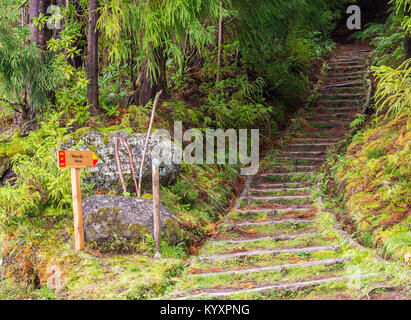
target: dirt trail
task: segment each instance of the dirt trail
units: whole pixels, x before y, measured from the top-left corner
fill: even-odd
[[[269,153],[263,161],[259,174],[249,178],[243,193],[221,227],[220,233],[203,247],[199,256],[195,257],[170,296],[177,299],[222,299],[316,299],[337,297],[347,299],[360,299],[375,287],[384,287],[387,279],[384,263],[375,259],[372,250],[361,250],[343,237],[332,215],[322,210],[315,194],[317,189],[316,170],[325,161],[328,150],[341,140],[347,131],[350,123],[361,110],[366,98],[368,67],[367,60],[368,50],[344,46],[339,48],[328,63],[329,69],[318,92],[322,94],[316,106],[307,110],[300,130],[289,129],[285,135],[286,142],[282,150]]]

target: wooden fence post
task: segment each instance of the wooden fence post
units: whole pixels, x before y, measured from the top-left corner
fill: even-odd
[[[84,234],[83,227],[82,204],[82,200],[80,180],[80,168],[71,168],[72,195],[73,205],[74,227],[75,248],[76,252],[80,251],[84,249]]]
[[[161,257],[160,253],[161,249],[161,226],[160,211],[159,178],[159,163],[157,159],[153,159],[152,164],[152,174],[153,196],[153,212],[154,232],[154,236],[156,252],[155,257],[157,258]]]

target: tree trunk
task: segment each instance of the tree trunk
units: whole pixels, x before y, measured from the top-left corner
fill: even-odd
[[[411,57],[411,37],[406,35],[405,38],[405,57],[406,59],[410,59]]]
[[[30,0],[28,13],[29,17],[29,25],[31,33],[30,41],[34,43],[38,46],[42,48],[45,43],[44,28],[41,29],[33,24],[33,20],[39,16],[45,9],[45,0]],[[27,92],[28,97],[26,100],[26,104],[23,108],[21,117],[23,122],[32,121],[35,117],[37,112],[32,96],[31,84],[29,82],[27,85]],[[39,103],[42,104],[42,102]]]
[[[40,12],[41,12],[41,0],[30,0],[29,5],[29,22],[31,34],[30,40],[35,43],[39,44],[40,35],[40,31],[39,28],[33,25],[33,18],[34,18],[38,17]]]
[[[89,5],[88,37],[88,55],[86,69],[87,67],[87,77],[89,81],[87,88],[87,99],[88,103],[91,107],[91,114],[97,114],[99,110],[99,103],[98,98],[99,94],[98,83],[98,32],[96,31],[96,27],[98,16],[97,10],[98,6],[98,0],[90,0]]]
[[[223,21],[222,12],[220,12],[219,26],[218,41],[218,49],[217,66],[218,68],[217,73],[216,82],[219,82],[221,79],[221,70],[220,72],[222,61],[221,63],[222,58],[222,54],[223,38],[223,28],[224,26]],[[220,1],[220,5],[222,8],[222,1]]]
[[[163,95],[167,95],[166,67],[166,59],[163,48],[157,48],[153,50],[155,63],[158,67],[158,69],[153,70],[151,74],[147,72],[147,61],[145,60],[142,64],[140,72],[141,74],[140,84],[138,92],[139,94],[139,105],[146,105],[150,99],[153,99],[158,91],[163,90]]]

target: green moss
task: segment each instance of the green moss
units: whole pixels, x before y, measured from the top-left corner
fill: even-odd
[[[89,225],[94,227],[89,227],[88,231],[90,239],[95,239],[88,244],[93,249],[97,249],[103,252],[151,252],[153,249],[152,239],[146,226],[136,223],[130,226],[121,222],[120,209],[116,208],[99,208],[89,214]]]

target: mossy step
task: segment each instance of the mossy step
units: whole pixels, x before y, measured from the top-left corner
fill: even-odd
[[[289,176],[302,175],[306,175],[315,174],[315,172],[313,171],[302,171],[300,172],[294,172],[276,173],[275,172],[269,173],[260,173],[255,176],[259,177],[280,177]],[[291,153],[296,154],[298,153],[299,155],[299,152],[288,152]]]
[[[345,99],[347,100],[323,100],[319,101],[319,104],[332,105],[361,105],[366,101],[362,100],[357,100],[355,99],[351,100]]]
[[[301,181],[305,182],[310,179],[313,175],[315,173],[308,171],[307,172],[303,172],[281,173],[259,174],[255,176],[255,180],[253,184],[253,187],[257,183],[283,182],[297,182]]]
[[[321,151],[326,150],[335,145],[335,143],[296,143],[294,144],[289,144],[284,148],[286,152],[293,151]],[[319,167],[317,166],[305,166],[308,168],[312,168],[314,169]],[[297,168],[302,169],[302,165]]]
[[[307,194],[303,195],[289,195],[269,196],[248,196],[240,197],[241,200],[251,200],[264,201],[268,202],[274,200],[300,200],[309,199],[311,198],[310,194]]]
[[[311,267],[320,265],[327,266],[331,266],[337,264],[342,264],[350,260],[350,256],[345,258],[329,259],[313,261],[305,262],[290,264],[286,264],[264,267],[251,268],[243,269],[233,269],[224,271],[207,273],[193,274],[193,276],[210,277],[218,276],[222,275],[233,274],[233,273],[238,274],[259,273],[267,271],[282,271],[288,268],[292,268]]]
[[[313,111],[318,113],[319,114],[333,113],[343,115],[355,115],[359,113],[360,111],[360,107],[348,108],[350,107],[320,107],[312,109]]]
[[[360,98],[364,96],[366,94],[362,93],[324,93],[323,92],[322,97],[329,98],[336,98],[351,99]]]
[[[307,188],[275,188],[267,189],[257,188],[253,188],[249,190],[249,194],[261,194],[275,196],[286,196],[290,195],[299,194],[309,195],[310,190],[312,190],[312,188],[305,187]]]
[[[313,170],[317,168],[318,168],[318,166],[302,165],[298,165],[292,166],[294,165],[290,165],[284,164],[286,165],[281,165],[275,164],[277,165],[269,165],[269,167],[267,168],[274,169],[283,169],[287,171],[285,172],[290,172],[290,170],[297,169],[302,171],[309,170]],[[288,147],[288,145],[285,146]]]
[[[238,211],[231,211],[226,217],[225,222],[233,223],[249,221],[259,221],[272,220],[280,217],[285,214],[290,215],[296,215],[300,213],[306,211],[310,210],[293,210],[293,208],[287,208],[291,210],[283,210],[277,211],[273,210],[269,210],[253,211],[255,212],[245,210],[244,212]]]
[[[326,158],[324,157],[311,157],[285,156],[280,156],[276,157],[280,160],[285,161],[290,164],[314,164],[318,165],[323,163],[324,162]]]
[[[317,169],[319,168],[319,166],[309,165],[293,165],[287,164],[281,165],[275,164],[277,165],[272,165],[269,163],[265,163],[267,164],[262,165],[263,170],[262,174],[268,171],[269,170],[268,174],[269,173],[292,173],[297,171],[300,172],[312,172]]]
[[[364,94],[365,88],[361,86],[362,87],[351,86],[347,87],[337,86],[328,85],[330,86],[323,86],[318,89],[318,92],[322,93],[323,92],[333,94],[349,93],[350,94],[360,94],[360,93]]]
[[[234,273],[217,275],[209,277],[205,277],[194,275],[196,272],[202,273],[207,271],[204,269],[196,269],[190,270],[190,274],[185,278],[180,287],[185,292],[195,293],[216,289],[222,290],[227,289],[239,289],[256,287],[260,287],[268,285],[283,283],[292,283],[305,281],[309,281],[315,279],[327,278],[347,275],[346,270],[347,263],[333,264],[329,266],[320,264],[309,267],[284,268],[280,270],[267,270],[259,272],[243,273]],[[218,271],[217,267],[215,270]]]
[[[356,118],[356,114],[352,113],[348,114],[349,113],[340,113],[335,115],[332,115],[324,114],[318,117],[313,118],[315,117],[306,118],[306,120],[310,123],[314,122],[315,123],[326,123],[341,124],[345,125],[350,123],[352,120]]]
[[[332,64],[334,65],[330,65],[330,69],[329,70],[330,72],[337,71],[345,71],[349,72],[355,70],[363,70],[367,68],[367,66],[363,64],[347,65],[340,65]]]
[[[306,118],[307,121],[316,121],[314,120],[323,121],[328,121],[339,120],[344,121],[352,119],[356,117],[357,113],[358,112],[343,112],[327,113],[323,112],[318,116],[313,115],[309,117]]]
[[[331,65],[363,65],[363,61],[359,60],[345,59],[333,59],[328,62],[330,66]]]
[[[325,235],[320,236],[316,235],[312,235],[310,236],[298,237],[298,238],[279,241],[274,239],[269,239],[243,243],[234,243],[215,245],[208,244],[207,246],[203,248],[204,256],[219,255],[236,252],[246,252],[260,250],[282,250],[291,249],[299,247],[316,247],[334,245],[338,245],[342,243],[337,236],[335,241],[330,242],[329,237]],[[309,257],[309,253],[302,253],[305,251],[299,251],[297,255],[305,255]]]
[[[295,182],[288,182],[290,183],[282,182],[266,183],[254,184],[252,185],[256,188],[291,188],[289,189],[304,187],[310,187],[311,185],[310,181],[308,180],[304,182],[303,181]]]
[[[222,227],[225,228],[229,229],[233,227],[246,227],[261,226],[285,224],[291,224],[289,223],[296,224],[304,224],[311,223],[315,222],[315,220],[303,219],[284,219],[280,220],[273,220],[254,222],[246,222],[232,223],[228,224],[224,223]]]
[[[256,250],[241,252],[237,252],[224,254],[207,256],[203,256],[198,258],[200,261],[207,260],[215,260],[235,258],[249,256],[269,255],[273,255],[285,253],[291,253],[306,252],[308,253],[324,251],[333,251],[335,252],[340,249],[340,246],[321,246],[317,247],[311,247],[291,248],[283,249],[261,250]]]
[[[348,121],[344,119],[333,119],[335,120],[330,119],[326,121],[321,121],[320,119],[310,120],[307,119],[307,122],[313,127],[319,129],[326,129],[339,128],[344,129],[342,128],[347,128],[351,121]]]
[[[356,80],[360,81],[364,81],[365,77],[365,75],[327,75],[324,80],[327,83],[335,83],[345,81],[352,81]]]
[[[298,151],[284,150],[281,155],[301,156],[304,157],[304,156],[317,157],[323,156],[327,154],[327,150],[325,149],[326,150],[307,151],[308,150],[302,151]],[[311,174],[313,174],[316,172],[312,171]]]
[[[292,235],[288,235],[276,236],[274,235],[261,237],[253,238],[230,239],[227,240],[215,241],[210,242],[210,245],[216,246],[226,244],[234,244],[249,243],[263,241],[268,240],[279,241],[283,241],[297,239],[301,237],[312,236],[318,236],[323,235],[323,233],[313,232],[309,232],[305,233],[300,233]]]
[[[327,73],[327,77],[341,77],[358,76],[364,76],[365,74],[365,72],[364,71],[360,71],[348,72],[341,71],[339,72],[329,72]]]
[[[370,274],[357,275],[345,276],[329,277],[321,279],[306,281],[261,286],[254,287],[250,288],[240,289],[228,289],[224,290],[220,289],[214,289],[208,290],[202,289],[201,292],[195,293],[188,296],[175,298],[177,300],[185,300],[203,297],[204,298],[208,297],[213,298],[225,297],[250,293],[261,293],[267,291],[296,291],[321,285],[331,283],[346,282],[353,279],[363,279],[370,278],[370,279],[381,276],[380,274],[376,273],[368,273]]]
[[[339,82],[331,84],[326,84],[326,83],[322,85],[321,89],[334,88],[359,88],[364,89],[364,85],[367,83],[364,81],[342,81],[340,82]]]
[[[334,144],[340,141],[340,138],[324,137],[323,138],[319,137],[315,138],[299,137],[294,137],[290,139],[290,141],[291,145],[296,144],[316,144],[327,143]]]
[[[316,130],[304,131],[303,133],[303,137],[307,139],[309,138],[314,139],[322,138],[339,139],[343,138],[346,134],[346,130],[336,129],[328,130]]]
[[[267,254],[251,256],[242,256],[229,259],[211,260],[201,260],[197,259],[193,260],[191,266],[194,268],[200,267],[206,269],[211,269],[215,267],[226,269],[238,268],[239,264],[243,268],[263,267],[290,263],[294,263],[296,259],[302,261],[306,260],[313,261],[325,259],[330,259],[341,258],[345,256],[345,254],[343,250],[320,251],[308,253],[302,250],[297,252],[284,252],[277,254]],[[309,224],[308,227],[298,232],[302,233],[314,232],[318,231]],[[299,255],[303,258],[298,259]],[[288,235],[285,232],[284,235]]]

